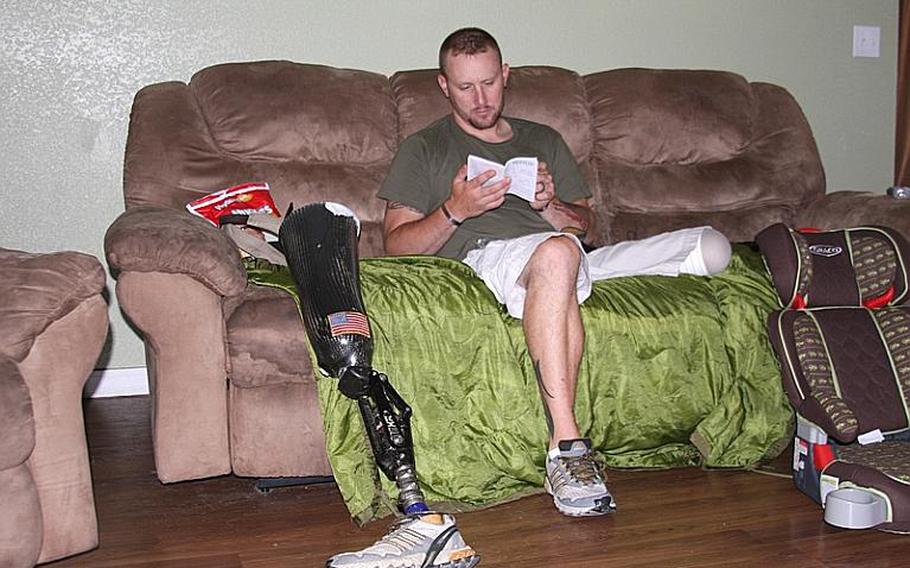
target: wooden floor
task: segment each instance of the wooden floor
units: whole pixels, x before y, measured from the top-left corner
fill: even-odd
[[[520,567],[783,566],[804,567],[829,566],[910,566],[910,538],[872,531],[842,531],[823,524],[821,510],[794,488],[790,479],[746,472],[681,469],[655,472],[611,471],[611,487],[620,507],[616,514],[603,518],[569,519],[558,514],[545,494],[486,510],[458,516],[465,539],[483,556],[482,567]],[[264,495],[254,490],[252,480],[227,477],[164,486],[155,479],[148,422],[148,397],[87,400],[86,417],[102,543],[96,550],[49,565],[55,568],[82,566],[209,567],[320,567],[332,553],[365,547],[385,532],[384,520],[359,529],[350,520],[334,484],[280,489]],[[786,470],[785,456],[775,467]]]

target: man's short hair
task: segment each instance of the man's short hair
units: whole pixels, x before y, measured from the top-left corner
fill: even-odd
[[[439,53],[439,71],[445,76],[445,57],[450,56],[456,56],[461,54],[472,55],[492,49],[498,56],[501,65],[503,59],[497,42],[493,36],[484,30],[476,27],[467,27],[454,31],[442,43]]]

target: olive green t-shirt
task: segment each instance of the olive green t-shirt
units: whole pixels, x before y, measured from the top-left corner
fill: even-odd
[[[556,194],[563,201],[570,202],[591,197],[572,155],[559,133],[548,126],[516,118],[506,118],[514,131],[511,139],[501,143],[488,143],[468,135],[448,115],[403,141],[378,194],[380,198],[401,203],[427,215],[435,210],[450,196],[453,179],[461,166],[465,164],[470,153],[502,164],[514,157],[535,157],[547,163],[549,171],[553,177]],[[507,195],[503,204],[498,208],[464,221],[436,254],[462,260],[469,251],[493,240],[518,237],[554,229],[525,200],[513,195]]]

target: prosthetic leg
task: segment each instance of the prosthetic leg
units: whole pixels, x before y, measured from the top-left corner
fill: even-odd
[[[399,489],[399,506],[406,515],[428,510],[416,478],[410,425],[411,409],[394,389],[386,376],[371,367],[373,344],[369,324],[359,288],[357,244],[359,223],[350,210],[337,204],[310,204],[291,212],[281,224],[279,238],[300,297],[302,314],[309,339],[322,373],[339,379],[339,391],[357,402],[378,467]]]
[[[465,543],[451,515],[430,513],[417,482],[410,425],[411,409],[392,386],[385,375],[371,367],[373,345],[370,327],[359,289],[357,243],[360,223],[348,208],[334,203],[317,203],[289,212],[279,229],[279,239],[297,288],[306,332],[320,368],[326,375],[338,378],[340,392],[357,402],[378,467],[399,488],[399,506],[406,516],[375,544],[360,551],[338,554],[328,560],[327,568],[389,568],[393,567],[422,568],[471,568],[480,562],[480,556]]]

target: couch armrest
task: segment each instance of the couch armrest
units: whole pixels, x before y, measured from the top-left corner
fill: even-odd
[[[157,475],[165,483],[222,475],[230,472],[230,457],[228,423],[227,382],[229,362],[226,350],[225,325],[223,310],[224,298],[196,279],[186,274],[129,271],[122,274],[115,285],[118,303],[134,325],[141,331],[145,344],[152,404],[152,437]]]
[[[48,253],[31,253],[0,248],[0,351],[20,363],[32,347],[35,338],[54,322],[62,318],[87,299],[101,292],[105,284],[104,270],[98,259],[90,255],[71,251]]]
[[[162,482],[170,482],[221,475],[230,472],[226,384],[228,364],[225,348],[224,298],[237,296],[245,290],[247,277],[235,245],[221,232],[205,221],[181,210],[155,205],[133,206],[114,221],[105,237],[105,250],[111,270],[117,277],[116,291],[119,304],[130,320],[143,333],[153,403],[152,424],[157,475]]]
[[[821,229],[832,229],[868,225],[879,225],[894,228],[910,241],[910,200],[902,200],[893,198],[884,194],[877,194],[869,192],[845,191],[838,191],[826,195],[816,200],[796,216],[795,224],[799,227],[813,227]]]
[[[106,255],[111,271],[116,275],[123,272],[151,272],[185,274],[199,281],[220,296],[233,296],[242,292],[246,285],[246,275],[236,248],[222,233],[203,220],[185,212],[160,206],[135,206],[120,215],[108,229],[104,243]]]

